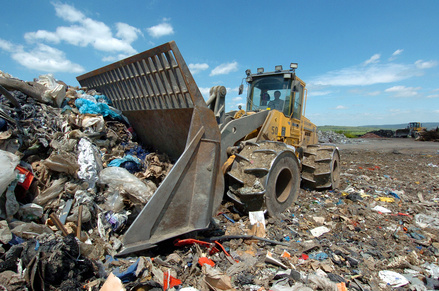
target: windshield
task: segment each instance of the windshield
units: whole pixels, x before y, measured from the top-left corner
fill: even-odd
[[[291,79],[284,79],[283,75],[278,75],[276,76],[263,76],[260,78],[255,78],[251,84],[249,97],[249,101],[247,105],[247,110],[269,109],[276,109],[282,112],[287,115],[290,115],[291,85]]]

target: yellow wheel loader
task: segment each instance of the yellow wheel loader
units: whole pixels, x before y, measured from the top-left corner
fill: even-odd
[[[176,44],[172,41],[152,49],[77,77],[81,85],[105,94],[130,122],[142,144],[166,154],[175,161],[174,166],[124,235],[122,255],[151,248],[159,242],[194,231],[207,228],[222,200],[227,197],[234,201],[238,207],[246,211],[265,210],[272,216],[278,216],[297,199],[300,185],[313,189],[333,189],[338,187],[340,178],[339,153],[335,145],[317,145],[316,127],[304,116],[306,100],[305,83],[295,75],[296,63],[287,70],[277,67],[274,72],[265,73],[261,68],[254,75],[247,69],[245,78],[248,85],[247,109],[225,113],[225,101],[226,89],[221,86],[211,87],[209,101],[204,100]]]
[[[397,129],[395,132],[395,137],[407,137],[418,138],[421,133],[426,131],[426,128],[422,126],[420,122],[410,122],[406,128],[404,129]]]

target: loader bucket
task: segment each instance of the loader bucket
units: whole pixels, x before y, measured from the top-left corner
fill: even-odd
[[[128,58],[77,77],[80,85],[104,94],[112,100],[114,107],[122,111],[124,116],[127,117],[143,145],[151,147],[161,153],[165,153],[172,159],[176,161],[172,169],[149,201],[126,232],[123,241],[124,246],[121,255],[143,250],[155,246],[158,242],[197,230],[207,228],[214,213],[222,200],[224,191],[224,179],[220,169],[220,150],[221,138],[218,125],[213,112],[208,108],[176,44],[172,41]]]

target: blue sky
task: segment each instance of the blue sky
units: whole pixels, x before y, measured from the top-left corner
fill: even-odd
[[[439,1],[407,1],[403,0],[369,1],[329,1],[325,0],[287,1],[160,1],[112,1],[18,1],[2,2],[2,28],[0,32],[0,70],[22,80],[31,81],[40,75],[49,73],[71,86],[77,86],[76,76],[169,41],[175,40],[201,91],[207,100],[210,87],[220,85],[227,87],[226,110],[235,110],[246,98],[237,91],[247,68],[255,72],[258,67],[264,67],[266,71],[273,71],[276,64],[288,69],[290,62],[298,62],[297,75],[307,83],[308,93],[306,116],[317,125],[343,125],[350,126],[407,123],[411,121],[439,122]]]

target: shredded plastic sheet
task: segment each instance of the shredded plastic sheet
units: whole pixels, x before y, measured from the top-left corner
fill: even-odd
[[[439,229],[439,216],[435,215],[417,214],[415,216],[415,220],[417,225],[422,228],[431,227],[429,228]]]

